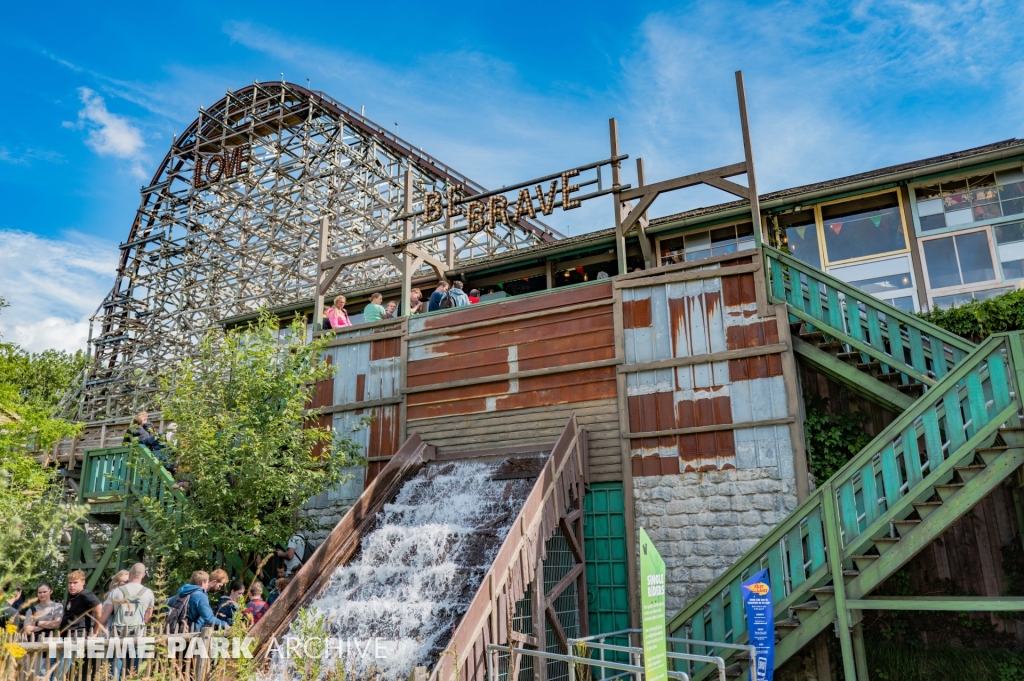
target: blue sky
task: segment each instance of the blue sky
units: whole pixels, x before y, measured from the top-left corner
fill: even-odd
[[[745,72],[760,190],[769,191],[1024,135],[1023,3],[994,1],[726,2],[711,3],[628,2],[551,3],[395,3],[259,3],[150,5],[146,3],[51,3],[42,9],[23,3],[7,6],[0,32],[0,57],[6,67],[4,106],[0,110],[0,291],[12,306],[0,316],[3,337],[34,349],[83,347],[86,320],[113,282],[117,245],[128,233],[140,194],[176,133],[228,89],[280,77],[324,91],[383,125],[488,187],[508,184],[607,156],[607,118],[619,118],[623,151],[644,158],[650,182],[742,159],[732,71]],[[572,234],[610,226],[611,199],[552,225]],[[658,214],[726,198],[711,190],[663,202]]]

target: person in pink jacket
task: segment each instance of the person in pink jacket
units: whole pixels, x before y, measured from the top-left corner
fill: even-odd
[[[334,299],[332,307],[328,309],[325,319],[325,328],[337,329],[342,327],[351,326],[351,322],[345,308],[346,299],[343,295],[339,295]]]

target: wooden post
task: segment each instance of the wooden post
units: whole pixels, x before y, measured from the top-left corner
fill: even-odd
[[[788,415],[795,419],[789,426],[798,504],[810,495],[807,457],[804,434],[802,403],[799,386],[799,375],[789,323],[788,308],[786,304],[775,304],[774,309],[776,317],[779,340],[789,348],[781,356]],[[762,276],[763,272],[754,272],[755,278]]]
[[[319,236],[317,271],[315,289],[315,305],[313,323],[314,332],[322,328],[322,320],[324,313],[324,292],[321,288],[322,267],[327,258],[328,246],[328,219],[325,215],[321,220]]]
[[[414,256],[407,250],[403,249],[402,258],[402,278],[401,309],[404,315],[409,315],[410,296],[411,294]],[[412,212],[412,195],[413,185],[411,164],[406,170],[404,181],[404,213],[407,215]],[[408,239],[412,237],[412,219],[408,217],[404,219],[403,239]]]
[[[539,545],[536,548],[536,569],[531,591],[533,635],[537,638],[539,650],[544,651],[546,647],[546,614],[544,568],[542,556],[543,547]],[[534,681],[547,681],[547,660],[537,657],[534,661]],[[535,538],[538,543],[544,541],[539,536]],[[514,605],[510,602],[509,607],[514,609]]]
[[[749,128],[743,76],[742,71],[736,71],[735,75],[745,156],[745,160],[750,198],[750,203],[756,246],[761,246],[764,241],[760,213],[752,146]]]
[[[637,225],[638,238],[640,239],[641,250],[645,261],[645,269],[650,269],[655,266],[653,263],[653,259],[650,248],[650,244],[644,226],[648,221],[648,214],[646,210],[639,218]],[[642,158],[637,158],[636,163],[637,169],[638,187],[643,187],[645,184],[645,166]]]
[[[545,261],[546,275],[546,289],[550,290],[554,288],[554,278],[553,263],[550,259]]]
[[[451,270],[454,269],[455,263],[455,236],[452,232],[446,235],[446,256],[445,261],[447,270]],[[454,228],[454,219],[448,214],[445,221],[445,229],[450,230]]]
[[[621,231],[623,219],[622,206],[616,191],[613,195],[614,214],[616,233],[616,248],[618,264],[618,273],[623,274],[627,272],[627,268],[625,238]],[[616,118],[610,118],[609,122],[610,142],[610,155],[613,159],[619,155],[618,133],[617,122]],[[621,161],[612,161],[611,166],[612,182],[613,188],[618,188],[621,184]]]

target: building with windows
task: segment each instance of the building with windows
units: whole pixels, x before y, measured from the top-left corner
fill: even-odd
[[[764,195],[761,202],[766,241],[786,249],[797,258],[908,312],[944,308],[1012,290],[1024,279],[1024,141],[1014,139],[951,154]],[[653,220],[648,233],[655,235],[660,264],[697,259],[753,245],[753,231],[750,221],[729,222],[741,201]]]

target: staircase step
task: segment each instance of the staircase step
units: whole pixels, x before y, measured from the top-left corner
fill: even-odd
[[[918,514],[922,519],[926,519],[932,512],[942,506],[942,502],[918,502],[913,504],[914,508],[917,510]]]
[[[786,618],[788,619],[776,620],[775,625],[777,637],[780,639],[783,638],[790,633],[795,630],[800,626],[800,621],[795,618]]]
[[[870,374],[876,378],[881,371],[881,363],[876,361],[856,363],[856,368],[860,371]]]
[[[900,539],[892,537],[880,537],[872,539],[873,544],[877,547],[879,554],[883,554],[893,546],[899,543]]]
[[[892,383],[893,382],[900,381],[902,377],[900,373],[896,372],[890,372],[886,373],[880,373],[876,378],[880,380]]]
[[[725,673],[727,678],[737,678],[743,676],[742,666],[738,663],[734,663],[726,666]]]
[[[966,466],[954,467],[953,471],[957,472],[965,483],[970,481],[979,473],[985,469],[986,465],[970,465]]]
[[[851,557],[860,571],[865,570],[879,558],[879,555],[855,555]]]
[[[798,605],[792,606],[790,609],[796,613],[799,621],[802,622],[815,613],[820,607],[820,603],[813,600]]]
[[[1004,427],[999,430],[1005,443],[1011,447],[1015,447],[1024,446],[1024,428],[1020,427]]]
[[[919,396],[923,394],[923,385],[919,383],[911,383],[909,384],[901,384],[896,388],[900,391],[914,396]]]
[[[825,335],[820,331],[815,331],[809,332],[802,333],[798,336],[805,341],[814,344],[820,343],[825,341]]]
[[[891,523],[898,529],[901,538],[905,536],[918,525],[920,524],[921,520],[907,518],[909,519],[896,520]]]
[[[860,574],[860,569],[852,569],[850,570],[843,570],[844,583],[847,583],[858,577]]]
[[[831,354],[834,351],[841,350],[844,346],[843,341],[835,340],[823,342],[818,344],[818,348],[822,350]]]
[[[855,362],[860,363],[862,353],[858,352],[844,352],[836,355],[839,360],[850,362]]]
[[[1010,448],[1006,446],[994,446],[992,447],[980,448],[976,451],[981,457],[985,465],[990,465],[1000,456]]]
[[[832,584],[828,586],[819,588],[811,589],[811,591],[815,596],[820,604],[827,601],[834,597],[835,593],[835,588]]]
[[[945,484],[935,485],[934,488],[943,502],[947,501],[951,496],[965,486],[961,483],[951,483],[949,484]]]

